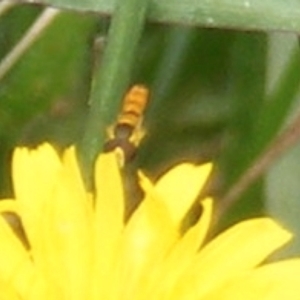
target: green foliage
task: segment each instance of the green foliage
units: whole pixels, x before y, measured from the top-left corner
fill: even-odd
[[[105,138],[105,129],[117,116],[122,95],[129,84],[141,83],[150,87],[151,99],[145,117],[146,136],[140,147],[136,159],[128,167],[144,169],[155,178],[174,164],[181,161],[203,162],[209,160],[215,161],[216,167],[215,179],[209,189],[222,207],[222,198],[252,165],[254,161],[278,135],[297,110],[300,75],[300,55],[296,36],[290,33],[273,33],[274,29],[299,33],[300,27],[300,1],[251,0],[199,1],[152,0],[149,5],[148,23],[143,24],[143,16],[137,21],[137,16],[139,1],[125,1],[134,5],[134,9],[129,9],[123,32],[119,26],[107,39],[107,29],[113,21],[106,15],[115,13],[115,1],[101,0],[48,0],[44,3],[73,10],[60,14],[31,48],[2,80],[0,88],[0,159],[2,163],[1,184],[1,193],[7,196],[10,192],[10,183],[7,177],[10,153],[15,145],[33,145],[46,140],[51,141],[60,149],[68,144],[80,142],[82,153],[88,152],[97,143],[97,151]],[[238,201],[221,220],[221,227],[250,216],[272,214],[292,230],[300,233],[297,211],[299,210],[299,151],[295,148],[267,173],[239,195]],[[37,5],[18,5],[0,18],[1,57],[3,58],[18,41],[43,9]],[[101,37],[103,42],[99,51],[93,45],[94,39]],[[300,252],[300,246],[295,244],[293,252]],[[98,98],[101,105],[95,109]],[[95,57],[103,58],[100,63]]]

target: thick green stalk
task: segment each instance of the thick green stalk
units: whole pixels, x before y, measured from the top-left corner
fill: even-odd
[[[259,30],[266,31],[273,30],[293,32],[299,34],[300,30],[300,1],[294,0],[198,0],[152,0],[149,12],[149,18],[156,22],[183,24],[202,27],[225,28],[236,28],[242,30]],[[115,6],[116,0],[44,0],[43,3],[63,8],[74,9],[85,11],[93,11],[99,13],[112,14]],[[21,0],[25,2],[30,0]]]
[[[132,67],[136,53],[136,48],[142,32],[146,16],[148,0],[119,0],[111,22],[104,52],[101,58],[101,63],[93,79],[90,100],[90,110],[83,139],[79,147],[80,157],[85,173],[88,174],[92,171],[92,165],[97,154],[101,150],[105,137],[106,128],[113,122],[118,113],[120,101],[125,90],[128,86]]]

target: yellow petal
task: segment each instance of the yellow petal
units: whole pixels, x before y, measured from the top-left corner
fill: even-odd
[[[190,299],[189,294],[191,290],[199,298],[213,288],[218,285],[224,280],[234,276],[239,273],[252,268],[258,265],[277,249],[284,244],[291,238],[291,234],[286,231],[273,221],[267,218],[255,219],[242,222],[232,227],[216,238],[198,253],[200,254],[193,260],[176,285],[173,295],[182,299]]]
[[[69,163],[67,163],[56,176],[57,180],[52,192],[52,200],[48,201],[43,212],[43,220],[40,225],[42,232],[40,238],[43,243],[43,248],[41,254],[44,263],[43,267],[50,281],[56,284],[66,299],[76,300],[85,298],[89,289],[90,281],[89,275],[91,271],[92,261],[92,236],[93,232],[92,217],[92,209],[90,199],[83,189],[83,184],[78,184],[78,174],[71,168]],[[71,155],[72,151],[71,152],[66,155]],[[66,160],[71,159],[66,157]]]
[[[48,144],[43,144],[35,150],[29,150],[26,148],[17,148],[14,153],[13,158],[13,178],[15,194],[20,210],[20,216],[31,244],[34,252],[40,248],[40,225],[42,221],[45,203],[50,202],[54,186],[57,180],[57,175],[61,167],[60,159],[54,149]]]
[[[144,293],[143,289],[145,278],[147,278],[149,270],[151,270],[155,264],[159,264],[169,251],[178,238],[179,234],[177,226],[174,226],[174,222],[170,217],[169,212],[164,203],[160,199],[152,198],[153,194],[150,189],[150,184],[146,191],[146,197],[134,213],[128,223],[125,229],[123,247],[120,254],[121,267],[122,271],[121,280],[124,285],[121,294],[123,299],[131,299],[134,294],[137,298]]]
[[[7,280],[11,278],[17,268],[25,261],[30,260],[29,254],[22,244],[20,240],[16,237],[13,231],[3,218],[1,215],[0,220],[0,263],[1,277]]]
[[[116,155],[113,152],[108,154],[101,154],[96,162],[95,173],[96,198],[95,219],[95,256],[93,277],[94,281],[93,295],[94,299],[111,299],[113,296],[108,294],[116,289],[111,285],[115,284],[113,280],[115,267],[115,256],[117,251],[124,225],[124,204],[123,185]]]
[[[19,296],[14,288],[9,284],[8,283],[1,280],[0,281],[0,289],[1,293],[0,298],[2,300],[20,300]]]
[[[155,188],[156,191],[165,202],[165,204],[170,212],[171,217],[175,223],[179,224],[182,220],[185,215],[195,201],[197,196],[206,182],[212,168],[212,164],[210,163],[199,166],[192,165],[192,164],[185,163],[175,167],[168,172],[156,183]]]
[[[4,215],[3,216],[5,220],[10,226],[13,230],[17,238],[21,240],[22,242],[24,247],[28,248],[29,246],[27,236],[22,225],[20,217],[20,211],[19,206],[17,201],[13,199],[2,199],[0,202],[0,213]]]
[[[20,241],[9,226],[4,220],[3,217],[0,217],[0,279],[10,283],[16,290],[20,294],[25,297],[27,296],[30,290],[30,286],[25,284],[27,278],[31,278],[35,272],[31,259],[29,254]],[[18,280],[20,271],[23,275],[22,280]]]
[[[153,274],[149,273],[147,280],[147,289],[141,299],[149,300],[152,299],[167,299],[174,286],[176,281],[191,260],[195,258],[197,251],[204,241],[210,224],[212,213],[212,198],[208,198],[201,201],[203,209],[201,217],[196,224],[188,230],[182,238],[178,240],[174,247],[164,261],[160,264],[157,263],[152,266]]]
[[[12,212],[18,215],[20,214],[19,206],[17,202],[13,199],[1,199],[0,204],[0,211],[1,213],[6,212]]]
[[[62,161],[64,169],[68,172],[67,173],[66,175],[71,177],[74,185],[82,198],[84,199],[86,196],[86,189],[84,184],[76,155],[76,151],[74,146],[71,147],[65,150]]]
[[[242,299],[247,300],[281,300],[285,299],[292,300],[299,300],[300,298],[299,288],[300,284],[300,259],[293,259],[272,264],[261,267],[235,278],[231,281],[224,284],[203,298],[203,300],[238,300]],[[195,299],[194,297],[189,299]]]
[[[179,260],[183,255],[188,256],[194,253],[201,247],[208,232],[209,228],[212,218],[212,210],[213,202],[212,198],[206,198],[200,202],[203,210],[201,216],[196,224],[187,231],[183,237],[179,240],[177,244],[174,248],[172,252],[172,256],[176,256]]]

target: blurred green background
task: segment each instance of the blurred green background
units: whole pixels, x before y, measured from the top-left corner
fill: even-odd
[[[147,134],[140,147],[136,159],[131,163],[133,168],[141,168],[154,179],[175,164],[182,161],[191,161],[197,163],[213,160],[216,166],[215,175],[208,191],[219,201],[251,165],[253,161],[280,132],[297,113],[300,76],[300,56],[296,34],[264,31],[250,31],[210,28],[149,22],[145,27],[136,57],[131,83],[144,83],[150,88],[151,98],[145,117],[145,126]],[[34,146],[45,141],[51,141],[59,150],[81,140],[87,116],[89,94],[93,72],[97,64],[95,58],[101,50],[95,47],[94,39],[104,38],[111,19],[107,16],[87,13],[67,11],[59,14],[39,38],[3,78],[0,84],[0,159],[2,167],[0,173],[0,197],[8,197],[12,192],[11,179],[8,175],[10,171],[10,160],[13,149],[16,145]],[[236,203],[221,220],[220,228],[247,217],[271,214],[296,233],[300,230],[298,218],[300,211],[300,147],[295,147],[274,163],[272,168],[241,195]],[[0,55],[3,60],[43,10],[42,5],[15,5],[0,17]],[[300,247],[297,240],[289,251],[299,254]]]

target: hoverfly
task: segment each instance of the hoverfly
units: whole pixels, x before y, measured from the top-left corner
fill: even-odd
[[[133,158],[136,152],[136,149],[144,135],[144,132],[141,126],[145,109],[148,102],[149,94],[149,90],[145,86],[141,85],[134,85],[126,94],[123,100],[123,104],[119,115],[117,119],[116,123],[108,128],[108,139],[104,146],[104,151],[108,152],[118,148],[122,151],[123,160],[128,161]]]

